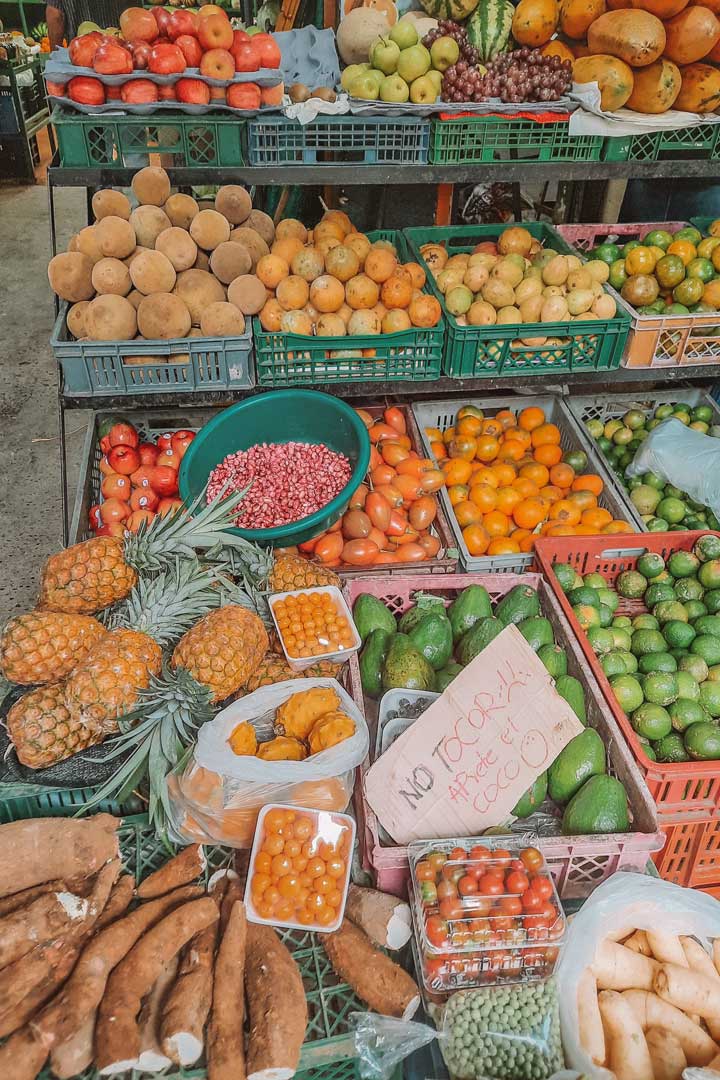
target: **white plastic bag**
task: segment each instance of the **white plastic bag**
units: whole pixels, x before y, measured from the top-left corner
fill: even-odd
[[[251,846],[258,812],[268,802],[281,802],[322,810],[343,811],[349,803],[353,789],[354,769],[368,756],[369,736],[365,718],[350,696],[336,680],[328,678],[309,678],[286,681],[264,687],[232,703],[199,730],[197,743],[191,757],[183,769],[168,779],[168,790],[175,836],[184,842],[213,842],[235,847]],[[237,725],[245,721],[252,723],[261,741],[272,737],[272,721],[277,708],[293,695],[314,687],[333,688],[340,699],[340,708],[355,722],[355,733],[337,746],[310,756],[303,761],[265,761],[256,757],[234,754],[227,741]]]
[[[558,981],[562,1038],[567,1066],[599,1080],[610,1080],[612,1073],[594,1064],[579,1042],[578,1031],[577,990],[580,978],[586,967],[593,962],[598,943],[610,935],[620,938],[630,934],[634,929],[661,930],[670,934],[696,937],[706,948],[710,940],[720,936],[720,904],[708,895],[649,876],[620,871],[599,886],[569,923],[565,943],[556,977]]]
[[[671,484],[685,492],[695,501],[709,507],[716,516],[720,516],[720,440],[690,428],[677,419],[670,418],[661,422],[641,445],[626,471],[626,476],[635,477],[647,472],[656,473]]]

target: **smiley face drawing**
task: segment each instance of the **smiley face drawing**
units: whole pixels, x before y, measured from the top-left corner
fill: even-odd
[[[548,754],[548,749],[547,742],[543,734],[538,729],[533,729],[525,734],[520,745],[520,755],[525,765],[530,768],[537,769],[546,762]]]

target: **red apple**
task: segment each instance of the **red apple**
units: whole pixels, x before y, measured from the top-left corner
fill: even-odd
[[[137,450],[133,447],[125,445],[119,445],[111,448],[107,455],[108,461],[114,471],[123,475],[129,475],[137,470],[140,466],[140,459]]]
[[[158,25],[152,12],[140,7],[131,7],[124,10],[120,15],[120,29],[123,36],[127,41],[140,41],[153,42],[158,35]]]
[[[252,110],[259,109],[261,104],[261,92],[259,86],[251,82],[246,83],[237,83],[233,84],[227,88],[226,95],[227,104],[234,108],[242,110]]]
[[[166,431],[156,438],[156,445],[158,452],[171,448],[171,444],[173,431]]]
[[[138,448],[138,451],[142,466],[154,465],[156,461],[158,452],[156,447],[153,443],[145,442],[141,442]]]
[[[195,439],[195,432],[188,429],[179,429],[172,435],[171,442],[171,446],[172,450],[179,454],[182,459],[190,443]]]
[[[69,57],[72,64],[76,66],[87,67],[92,67],[94,58],[98,48],[104,39],[104,35],[98,31],[94,31],[72,39],[69,46]]]
[[[65,88],[66,84],[54,82],[46,80],[46,87],[48,95],[52,96],[65,97],[66,95],[66,90]]]
[[[200,63],[200,73],[206,77],[218,80],[231,80],[235,73],[235,63],[232,54],[224,48],[216,48],[204,53]]]
[[[199,41],[204,50],[222,49],[229,50],[233,43],[233,30],[227,15],[223,13],[209,15],[199,20],[197,33]]]
[[[174,85],[166,85],[164,86],[159,86],[159,101],[176,101],[177,99]]]
[[[284,83],[280,82],[275,87],[265,87],[261,88],[261,103],[264,105],[278,106],[282,103],[284,92]]]
[[[118,421],[111,426],[107,435],[107,446],[103,446],[104,439],[101,439],[101,448],[107,453],[111,447],[122,445],[127,445],[137,449],[139,442],[139,436],[137,431],[133,425],[125,421]],[[146,80],[137,80],[139,82]]]
[[[121,100],[128,104],[145,104],[159,101],[159,88],[155,83],[148,79],[138,79],[136,80],[130,80],[123,84],[121,91]]]
[[[185,57],[186,63],[189,68],[198,68],[203,54],[201,45],[195,36],[184,34],[175,39],[175,43],[182,51]]]
[[[93,530],[96,536],[101,536],[124,537],[126,529],[118,520],[101,526]],[[101,511],[101,507],[97,507],[96,510]]]
[[[272,36],[268,33],[260,33],[252,36],[252,43],[260,62],[260,67],[269,68],[279,68],[281,61],[281,52],[279,47]]]
[[[162,497],[167,497],[176,495],[178,488],[178,473],[176,469],[168,465],[159,465],[152,467],[151,486],[152,490]]]
[[[239,29],[233,31],[233,45],[230,51],[232,51],[238,44],[250,41],[250,35],[244,31]]]
[[[189,78],[182,78],[176,83],[174,88],[176,95],[178,101],[189,104],[207,105],[210,100],[210,88],[206,83],[199,79]]]
[[[104,104],[106,99],[105,88],[99,80],[85,76],[76,76],[68,82],[66,89],[66,96],[77,103],[87,105],[97,105]]]
[[[153,9],[152,14],[156,22],[159,35],[167,35],[169,23],[171,16],[171,12],[162,7],[157,7]]]
[[[99,74],[111,75],[130,74],[133,70],[133,63],[131,53],[116,42],[103,42],[97,49],[93,62],[93,68]]]
[[[131,48],[134,70],[146,70],[151,50],[151,45],[144,41],[132,41]]]
[[[251,38],[247,41],[233,46],[232,54],[234,58],[236,72],[244,72],[257,71],[260,66],[258,56],[251,43]]]
[[[153,73],[165,75],[184,72],[187,65],[183,52],[176,44],[155,44],[152,49],[148,63],[148,70]]]
[[[212,4],[201,5],[197,16],[199,21],[211,15],[215,14],[226,15],[224,9],[217,5]]]
[[[197,36],[197,21],[195,16],[192,12],[185,10],[176,10],[171,14],[167,30],[168,35],[172,41],[176,41],[181,35]]]

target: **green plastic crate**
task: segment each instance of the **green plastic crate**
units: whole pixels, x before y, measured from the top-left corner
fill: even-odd
[[[693,226],[702,232],[704,236],[709,235],[709,230],[712,223],[718,219],[717,217],[705,216],[697,216],[689,218],[689,224]]]
[[[429,121],[418,117],[340,116],[321,116],[307,125],[284,117],[273,115],[250,120],[248,126],[248,155],[250,164],[256,166],[316,165],[346,163],[351,164],[423,164],[428,161]]]
[[[454,165],[505,162],[591,162],[601,160],[604,139],[594,135],[570,135],[568,120],[544,123],[518,117],[471,116],[436,120],[431,124],[430,163]]]
[[[61,166],[68,168],[73,167],[88,168],[95,167],[112,168],[139,167],[148,162],[150,155],[162,155],[164,163],[176,167],[231,167],[245,164],[243,144],[247,122],[230,115],[206,114],[197,116],[166,113],[147,116],[102,114],[86,115],[56,106],[51,117],[57,137]]]
[[[433,381],[441,375],[444,329],[443,319],[433,328],[413,328],[393,334],[373,335],[356,335],[339,338],[306,336],[264,331],[256,316],[253,321],[255,352],[256,384],[260,386],[316,386],[321,383],[396,381]],[[366,234],[372,243],[382,238],[396,245],[401,260],[408,261],[411,257],[402,232],[390,230],[380,230]]]
[[[94,790],[80,788],[72,789],[46,790],[38,786],[37,794],[8,798],[0,798],[0,825],[18,820],[40,817],[68,817],[76,815],[80,807],[94,795]],[[103,801],[92,808],[92,813],[106,812],[118,817],[139,814],[145,809],[145,805],[139,798],[133,797],[123,804],[110,800]]]
[[[606,139],[603,156],[605,161],[654,161],[670,159],[706,159],[715,160],[720,159],[720,126],[713,124],[699,124],[682,129],[641,133],[636,135],[610,137]]]
[[[613,318],[576,322],[513,324],[482,326],[462,326],[445,308],[443,296],[428,270],[428,284],[442,305],[446,324],[445,348],[443,368],[445,374],[459,378],[493,376],[501,374],[523,376],[562,373],[572,371],[606,371],[619,367],[631,322],[630,316],[620,309]],[[482,226],[466,226],[407,228],[404,233],[415,259],[425,266],[420,249],[426,243],[441,243],[452,254],[470,252],[478,242],[497,239],[505,227],[500,224]],[[522,224],[544,246],[565,254],[573,254],[572,249],[552,227],[541,221]],[[551,338],[550,344],[528,345],[522,339]]]

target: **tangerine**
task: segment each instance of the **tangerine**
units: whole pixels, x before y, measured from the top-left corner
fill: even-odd
[[[531,445],[531,437],[530,433],[518,427],[508,427],[505,431],[504,437],[506,441],[519,441],[524,448],[529,448]]]
[[[482,433],[483,423],[484,422],[473,416],[464,416],[457,421],[456,428],[458,434],[469,435],[475,437]]]
[[[547,512],[547,508],[545,502],[539,496],[535,495],[524,498],[513,510],[513,520],[522,528],[534,529],[545,519]]]
[[[449,458],[441,463],[441,469],[445,475],[445,481],[448,486],[460,484],[467,484],[472,473],[470,462],[462,458]]]
[[[476,441],[476,456],[479,461],[484,462],[488,462],[492,461],[497,457],[500,446],[498,441],[493,435],[480,435]]]
[[[455,459],[460,458],[472,462],[477,453],[480,460],[489,460],[481,458],[479,453],[480,441],[470,436],[463,436],[458,434],[451,442],[448,447],[448,451],[451,458]]]
[[[487,550],[490,542],[490,538],[484,528],[481,524],[470,524],[462,530],[462,535],[469,552],[473,556],[482,556]]]
[[[504,430],[502,423],[495,418],[489,418],[482,421],[482,432],[498,438],[503,434]]]
[[[521,410],[518,416],[517,423],[519,428],[527,432],[531,432],[540,427],[545,423],[545,415],[543,410],[536,406],[530,406]]]
[[[511,485],[501,486],[497,491],[496,508],[507,515],[511,515],[514,509],[523,499],[523,495]]]
[[[569,488],[575,476],[575,471],[570,465],[560,462],[550,468],[550,477],[551,483],[562,488]]]
[[[499,486],[510,485],[517,475],[517,471],[514,465],[508,461],[503,462],[499,462],[490,466],[490,470],[497,479]]]
[[[520,467],[519,474],[521,477],[525,477],[531,480],[540,488],[544,486],[548,483],[550,475],[547,467],[539,463],[534,463],[525,465]]]
[[[633,526],[626,521],[618,519],[614,519],[601,530],[605,534],[609,534],[630,533],[635,531]]]
[[[536,483],[527,477],[517,477],[513,482],[511,486],[520,494],[522,499],[539,495],[539,489]]]
[[[599,531],[612,521],[612,514],[604,508],[600,507],[596,507],[582,512],[580,520],[580,524]]]
[[[459,503],[454,506],[454,512],[459,525],[463,528],[480,522],[482,518],[482,511],[469,499]]]
[[[498,510],[494,510],[485,514],[482,520],[482,524],[489,536],[493,539],[499,537],[507,537],[510,531],[510,518],[504,513]]]
[[[516,417],[509,409],[505,409],[498,412],[495,417],[496,420],[500,421],[505,431],[516,425]]]
[[[488,546],[487,550],[487,554],[491,556],[498,555],[515,554],[521,551],[520,545],[518,541],[512,537],[494,537]]]
[[[469,498],[469,488],[464,484],[454,484],[447,488],[448,497],[452,506],[454,506],[463,501]]]
[[[597,498],[590,490],[573,491],[567,496],[569,500],[578,504],[582,511],[597,506]]]
[[[572,484],[572,489],[574,492],[585,491],[589,491],[594,495],[598,496],[602,493],[604,486],[603,480],[596,474],[582,474],[575,478]]]
[[[562,458],[562,448],[556,444],[548,443],[537,447],[533,454],[534,460],[547,467],[551,467],[558,464]]]
[[[531,435],[531,440],[533,448],[548,444],[560,444],[561,434],[559,429],[554,423],[542,423],[534,428]]]
[[[498,500],[498,493],[494,488],[487,484],[480,483],[472,486],[469,495],[469,500],[485,514],[495,510]]]
[[[565,499],[561,499],[550,507],[549,519],[562,524],[575,525],[579,523],[583,512],[577,504]]]

